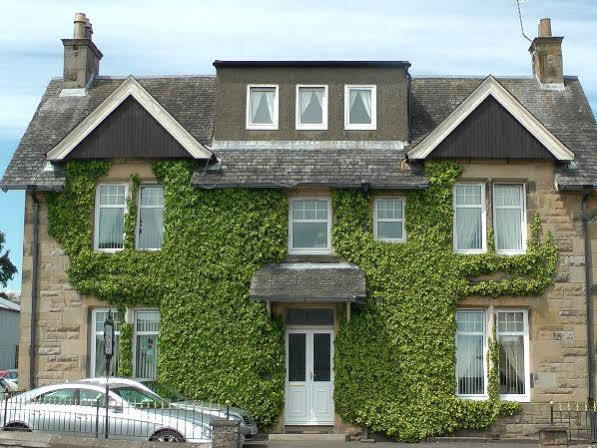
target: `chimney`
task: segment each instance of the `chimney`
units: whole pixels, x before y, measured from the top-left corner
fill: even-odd
[[[64,47],[64,77],[63,90],[70,91],[87,88],[94,77],[98,76],[99,72],[99,63],[103,55],[95,45],[92,40],[93,29],[91,23],[84,13],[76,13],[74,20],[74,29],[73,38],[67,39],[62,39]]]
[[[544,87],[559,88],[564,88],[563,69],[562,44],[563,37],[553,37],[551,29],[551,20],[548,18],[544,18],[539,21],[538,30],[538,36],[533,41],[529,49],[532,57],[532,62],[533,72],[538,82]]]

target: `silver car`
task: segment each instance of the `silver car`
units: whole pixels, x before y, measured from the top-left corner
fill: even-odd
[[[196,411],[216,417],[225,419],[227,415],[232,419],[240,421],[240,430],[242,441],[246,438],[250,438],[258,433],[258,428],[254,420],[248,412],[240,408],[234,407],[227,407],[226,405],[210,403],[198,400],[190,400],[172,387],[156,380],[148,379],[114,378],[109,381],[116,381],[143,389],[156,394],[162,398],[167,400],[174,406],[191,411]],[[89,378],[81,381],[88,382],[92,382],[105,385],[106,377],[98,377],[96,378]]]
[[[105,387],[97,384],[80,382],[45,386],[7,398],[5,403],[0,403],[0,423],[6,429],[31,431],[35,430],[48,431],[92,437],[99,437],[105,433],[106,418],[105,401]],[[110,381],[109,386],[108,415],[108,438],[179,442],[211,442],[211,430],[208,416],[174,407],[155,394],[131,385]]]

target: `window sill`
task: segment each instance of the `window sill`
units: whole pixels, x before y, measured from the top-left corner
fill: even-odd
[[[481,395],[457,395],[459,394],[455,395],[459,398],[468,400],[477,401],[481,401],[489,399],[487,398],[489,397],[485,394]]]
[[[403,238],[399,239],[387,238],[375,238],[376,241],[388,243],[405,243],[407,239]]]
[[[346,124],[345,126],[345,130],[350,131],[366,131],[377,130],[377,129],[376,125],[352,125]]]
[[[526,254],[526,249],[524,250],[515,250],[517,251],[511,250],[496,250],[496,254],[501,255],[507,256],[524,255]]]
[[[278,126],[277,124],[273,125],[253,125],[247,124],[246,126],[246,130],[278,130]]]
[[[526,395],[500,395],[500,400],[506,401],[525,402],[530,402],[530,398],[529,395],[524,394]]]
[[[454,253],[462,255],[476,255],[488,253],[487,252],[486,248],[481,250],[454,250]]]
[[[296,123],[296,130],[299,131],[311,131],[318,130],[316,131],[328,130],[328,126],[324,124],[320,124],[318,125],[314,124],[310,125],[304,125]]]
[[[315,249],[289,249],[288,252],[289,255],[331,255],[332,253],[331,249],[323,249],[319,250]]]
[[[94,250],[95,252],[106,253],[114,253],[119,252],[124,250],[124,248],[112,249],[103,249],[95,248]]]

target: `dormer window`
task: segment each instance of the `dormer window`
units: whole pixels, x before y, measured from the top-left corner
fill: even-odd
[[[345,130],[376,130],[376,85],[345,85]]]
[[[249,85],[247,88],[247,105],[246,128],[250,130],[278,130],[278,85]]]
[[[296,130],[327,130],[327,105],[328,99],[327,90],[327,86],[323,85],[297,85],[296,90]]]

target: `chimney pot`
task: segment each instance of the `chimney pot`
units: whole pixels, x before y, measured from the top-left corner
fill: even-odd
[[[76,39],[81,39],[86,38],[86,27],[87,21],[85,13],[76,13],[74,21],[74,32],[73,37]]]
[[[92,25],[89,19],[90,18],[86,18],[86,22],[85,29],[86,38],[91,39],[93,31],[92,30]]]
[[[540,19],[538,27],[538,37],[552,37],[551,25],[551,21],[550,18],[542,18],[544,19]]]

